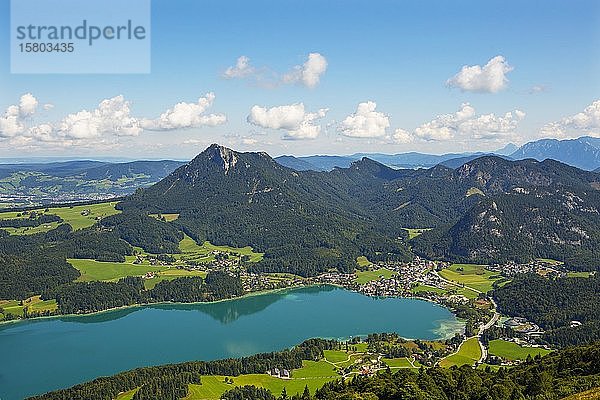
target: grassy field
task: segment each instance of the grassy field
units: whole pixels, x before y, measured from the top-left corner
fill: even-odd
[[[348,355],[349,354],[344,351],[334,350],[324,350],[324,355],[326,360],[335,363],[346,361],[348,359]]]
[[[119,394],[115,400],[132,400],[133,398],[133,397],[138,390],[138,388]]]
[[[41,300],[39,296],[34,296],[24,300],[20,306],[20,301],[14,300],[0,300],[0,308],[4,309],[4,314],[11,314],[18,317],[22,317],[24,314],[24,309],[27,308],[29,313],[33,313],[49,311],[53,312],[57,310],[57,305],[56,300]],[[0,320],[4,320],[4,315],[0,312]]]
[[[102,262],[86,259],[68,259],[69,263],[79,270],[81,274],[77,281],[110,281],[114,282],[124,277],[131,276],[142,276],[149,272],[155,273],[155,277],[144,281],[146,289],[152,289],[158,282],[165,280],[171,280],[185,276],[198,276],[205,277],[207,272],[201,271],[190,271],[169,266],[152,266],[146,261],[141,264],[133,264],[135,256],[127,256],[125,263],[106,262]]]
[[[567,275],[568,277],[573,278],[577,277],[582,278],[588,278],[592,275],[591,274],[590,272],[568,272]]]
[[[373,281],[378,280],[382,277],[388,279],[393,276],[396,272],[384,268],[368,271],[356,271],[357,277],[355,281],[359,284],[364,284]]]
[[[409,358],[404,357],[402,358],[394,358],[392,359],[384,358],[381,360],[391,368],[389,369],[400,368],[413,368],[413,367],[408,359]]]
[[[446,293],[448,289],[444,289],[431,286],[427,285],[418,284],[418,285],[411,288],[411,292],[413,293],[432,292],[440,294]]]
[[[72,207],[68,206],[56,208],[49,208],[47,212],[43,208],[32,210],[39,214],[57,215],[63,219],[64,223],[68,223],[76,230],[92,226],[96,222],[96,218],[101,218],[119,213],[121,212],[115,209],[116,202],[101,203],[89,205],[75,206]],[[15,234],[19,235],[46,232],[57,227],[59,223],[51,223],[32,228],[2,228],[11,234]],[[28,218],[27,215],[19,217],[20,212],[11,212],[0,213],[0,219],[5,219]]]
[[[165,214],[149,214],[149,216],[160,220],[162,216],[166,222],[171,222],[178,219],[180,215],[181,214],[175,213],[170,213]]]
[[[451,355],[445,358],[440,361],[439,365],[443,367],[450,367],[454,365],[458,366],[465,365],[474,365],[476,361],[478,361],[481,356],[481,349],[479,345],[477,337],[472,337],[461,344],[461,345],[457,353]]]
[[[86,259],[68,259],[68,262],[80,271],[81,275],[78,281],[116,281],[121,278],[128,276],[142,276],[149,272],[157,273],[170,269],[166,266],[152,266],[147,263],[141,264],[133,264],[134,257],[128,255],[127,261],[123,263],[111,262],[102,262]]]
[[[515,343],[499,339],[490,341],[489,346],[489,354],[497,356],[509,360],[525,360],[529,354],[533,357],[538,354],[543,356],[551,352],[543,348],[523,347]]]
[[[339,376],[334,370],[332,365],[323,360],[317,362],[309,361],[303,361],[303,367],[292,371],[292,378],[287,380],[277,378],[264,374],[257,374],[241,375],[233,378],[234,384],[224,382],[224,376],[205,376],[201,377],[202,385],[189,385],[189,393],[185,400],[217,400],[224,392],[237,386],[252,385],[265,388],[269,390],[274,394],[278,396],[285,386],[288,395],[302,393],[306,385],[313,392],[327,382],[339,378]]]
[[[248,246],[241,248],[237,248],[226,246],[216,246],[207,241],[200,245],[197,244],[193,239],[186,235],[185,235],[179,245],[182,254],[176,256],[178,259],[201,262],[210,262],[214,260],[214,251],[226,252],[235,254],[235,256],[248,256],[251,263],[252,262],[257,262],[263,259],[264,253],[253,252],[252,247]]]
[[[427,231],[431,230],[431,228],[420,228],[422,229],[416,228],[402,228],[407,231],[409,240],[410,240],[418,236]]]
[[[365,256],[358,256],[356,260],[358,265],[362,268],[367,267],[372,264]]]
[[[497,273],[487,270],[484,265],[468,264],[452,264],[450,267],[439,272],[439,275],[446,279],[476,290],[486,293],[491,290],[494,281],[500,279]]]

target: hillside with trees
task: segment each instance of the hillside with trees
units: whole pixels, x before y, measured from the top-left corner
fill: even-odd
[[[468,366],[447,369],[438,367],[413,369],[401,369],[393,373],[389,370],[383,370],[371,376],[356,376],[345,381],[338,380],[327,383],[312,395],[306,390],[301,394],[292,396],[276,393],[252,386],[234,388],[223,395],[222,399],[309,400],[359,399],[368,400],[420,400],[424,399],[443,400],[461,399],[466,400],[492,399],[497,400],[514,400],[561,399],[569,395],[600,387],[600,344],[567,348],[542,357],[537,356],[514,368],[493,371],[489,369],[474,369]],[[288,369],[301,368],[303,359],[311,361],[322,359],[325,350],[338,348],[339,343],[320,339],[311,339],[290,350],[277,353],[260,354],[244,358],[204,362],[190,362],[179,364],[140,368],[110,377],[104,377],[69,388],[34,397],[30,400],[114,399],[118,394],[138,388],[134,399],[173,399],[185,397],[188,393],[188,384],[202,384],[202,376],[209,375],[237,376],[241,374],[262,373],[275,367]]]
[[[600,276],[596,274],[588,278],[567,278],[547,279],[533,274],[517,276],[513,281],[494,291],[493,295],[501,312],[508,315],[524,317],[536,323],[546,331],[541,339],[552,345],[561,347],[600,341]],[[573,321],[577,321],[577,326],[571,326]]]

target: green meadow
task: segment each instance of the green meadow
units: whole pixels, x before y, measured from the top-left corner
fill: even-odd
[[[356,261],[359,267],[363,268],[366,267],[367,267],[372,264],[371,263],[365,256],[361,256],[357,257]]]
[[[282,393],[284,386],[288,395],[292,395],[303,392],[306,385],[312,393],[329,381],[340,378],[332,365],[325,360],[315,361],[303,361],[303,367],[292,371],[291,379],[282,379],[270,376],[266,374],[254,374],[242,375],[228,378],[233,379],[233,383],[225,383],[225,376],[202,376],[200,385],[189,385],[189,393],[185,400],[215,400],[219,399],[223,393],[237,386],[252,385],[270,390],[273,394],[278,395]]]
[[[471,337],[462,343],[460,347],[457,352],[441,360],[439,366],[446,367],[468,365],[474,365],[476,361],[478,361],[481,356],[481,349],[477,337]]]
[[[20,317],[24,316],[24,310],[26,307],[29,313],[41,313],[46,311],[53,312],[57,310],[57,305],[56,300],[41,300],[40,295],[27,298],[21,302],[16,300],[0,300],[0,307],[3,311],[0,315],[0,321],[4,319],[4,315],[8,314],[12,314],[13,316]]]
[[[357,277],[355,281],[359,284],[363,284],[383,278],[388,279],[392,277],[392,276],[396,274],[394,271],[385,268],[381,268],[376,270],[362,271],[356,271]]]
[[[489,353],[507,360],[525,360],[529,356],[533,357],[539,354],[539,355],[543,356],[551,352],[550,351],[542,348],[526,347],[520,346],[519,344],[499,339],[490,341],[489,346]]]
[[[45,209],[43,208],[32,210],[39,214],[56,215],[60,217],[65,221],[62,224],[66,223],[71,225],[74,230],[86,228],[95,224],[98,218],[101,218],[119,213],[121,212],[115,209],[116,202],[107,202],[95,204],[74,206],[69,206],[54,208]],[[60,223],[50,223],[31,228],[2,228],[11,234],[15,235],[30,234],[46,232],[57,227]],[[28,218],[28,215],[22,215],[22,212],[9,211],[0,213],[0,219],[7,219]]]
[[[383,358],[382,361],[392,369],[409,368],[418,368],[420,364],[416,363],[415,362],[415,366],[412,365],[408,358],[405,357],[401,358],[392,358],[394,359]]]
[[[497,280],[501,279],[497,273],[487,270],[484,265],[468,264],[453,264],[449,267],[439,272],[439,275],[448,280],[455,282],[468,288],[474,289],[485,293],[491,290],[493,283]]]
[[[224,252],[233,254],[233,257],[242,256],[248,256],[250,262],[257,262],[263,259],[264,253],[253,252],[252,247],[248,246],[241,248],[236,248],[228,246],[218,246],[206,241],[201,245],[197,244],[191,237],[184,235],[184,237],[180,243],[179,247],[182,253],[174,256],[181,260],[200,262],[210,262],[215,260],[214,252]]]
[[[427,231],[431,230],[431,228],[402,228],[407,231],[409,240],[410,240],[422,234]]]

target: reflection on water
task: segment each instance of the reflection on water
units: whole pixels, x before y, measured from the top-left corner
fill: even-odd
[[[68,316],[59,317],[58,320],[66,322],[89,323],[99,323],[111,321],[119,319],[124,317],[139,310],[142,307],[128,307],[123,309],[114,310],[93,314],[86,315]]]
[[[224,301],[209,303],[167,303],[151,305],[131,307],[88,315],[68,316],[59,317],[58,319],[65,322],[90,323],[99,323],[111,321],[122,318],[143,308],[149,308],[167,310],[192,311],[197,311],[209,315],[214,319],[224,324],[230,323],[241,317],[260,312],[276,302],[283,299],[294,301],[301,299],[297,294],[293,293],[293,289],[285,289],[278,291],[266,292],[261,294],[257,294]],[[329,292],[336,289],[334,286],[326,285],[320,286],[316,285],[303,288],[302,293],[308,295],[317,295],[324,292]]]

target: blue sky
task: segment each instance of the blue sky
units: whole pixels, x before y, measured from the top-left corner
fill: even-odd
[[[547,136],[563,138],[600,134],[600,61],[600,1],[252,1],[152,0],[151,74],[10,74],[10,1],[0,0],[0,109],[0,116],[10,105],[18,105],[22,95],[30,93],[38,104],[37,111],[26,114],[17,133],[0,132],[0,156],[35,155],[78,156],[125,156],[137,158],[190,158],[214,141],[241,150],[263,150],[273,154],[341,154],[376,151],[390,153],[417,151],[435,153],[497,149],[509,142],[521,143]],[[118,97],[114,107],[128,106],[131,120],[126,123],[137,125],[133,136],[103,130],[73,134],[60,123],[70,114],[94,110],[102,100]],[[158,117],[182,102],[196,107],[186,107],[193,120],[161,122]],[[248,57],[250,68],[226,78],[223,73],[242,56]],[[461,72],[462,66],[484,66],[490,62],[505,72]],[[30,130],[45,123],[51,131],[43,141]],[[214,92],[207,105],[197,107],[199,98]],[[314,65],[306,65],[310,54],[317,54]]]

